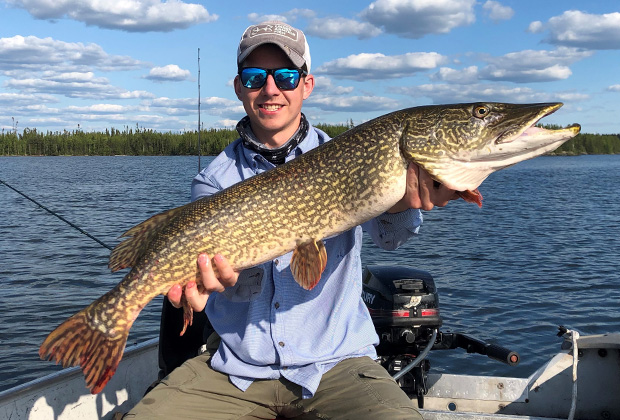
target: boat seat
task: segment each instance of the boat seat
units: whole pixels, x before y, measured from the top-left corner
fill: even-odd
[[[183,324],[183,309],[174,307],[169,301],[167,297],[164,297],[162,307],[159,342],[159,378],[162,379],[187,360],[198,355],[201,348],[207,341],[207,339],[214,331],[209,322],[204,312],[194,312],[192,325],[187,327],[185,334],[181,337],[180,334]]]

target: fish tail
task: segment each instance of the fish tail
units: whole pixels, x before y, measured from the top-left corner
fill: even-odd
[[[116,329],[113,337],[91,324],[88,312],[89,308],[86,308],[71,317],[49,334],[39,349],[39,357],[44,360],[54,360],[57,364],[61,363],[63,367],[80,365],[85,377],[86,384],[92,394],[99,393],[114,374],[121,359],[128,336],[130,324],[123,329]]]

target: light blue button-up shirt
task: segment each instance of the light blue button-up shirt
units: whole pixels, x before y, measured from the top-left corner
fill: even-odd
[[[317,286],[308,292],[296,283],[289,268],[292,252],[272,261],[242,272],[235,286],[228,288],[223,292],[210,294],[205,311],[212,325],[221,338],[221,344],[210,362],[213,368],[229,375],[233,384],[243,391],[256,379],[275,379],[283,377],[303,387],[304,398],[313,396],[324,373],[340,361],[347,358],[365,356],[376,358],[375,346],[379,341],[368,311],[361,298],[362,274],[360,255],[362,240],[362,227],[358,226],[348,231],[324,240],[327,253],[327,265]],[[209,195],[273,167],[264,157],[249,149],[238,139],[229,145],[209,166],[196,176],[192,184],[192,200]],[[418,231],[422,218],[419,210],[409,210],[398,214],[384,214],[364,224],[364,228],[371,236],[376,244],[385,249],[395,249]],[[329,137],[322,131],[311,126],[307,135],[289,155],[287,161],[328,141]]]

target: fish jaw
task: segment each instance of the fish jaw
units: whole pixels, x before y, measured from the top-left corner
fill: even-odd
[[[550,130],[537,127],[531,127],[507,143],[492,144],[483,149],[462,157],[436,164],[430,173],[437,172],[441,183],[452,189],[459,191],[475,190],[492,173],[515,164],[544,154],[555,150],[565,142],[579,133],[580,126],[574,125],[568,128],[557,130]]]
[[[522,122],[513,124],[506,123],[493,130],[481,131],[475,134],[480,136],[474,147],[452,148],[446,147],[441,154],[431,158],[425,157],[419,160],[426,171],[437,181],[456,191],[475,191],[486,178],[492,173],[499,170],[555,150],[565,142],[580,133],[580,126],[576,124],[562,129],[547,129],[534,126],[544,117],[551,114],[561,107],[562,103],[524,105],[514,112],[522,114],[516,117]],[[511,116],[510,111],[506,111],[504,118],[509,123]]]

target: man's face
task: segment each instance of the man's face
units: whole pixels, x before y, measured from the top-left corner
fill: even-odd
[[[301,79],[298,86],[293,90],[279,90],[274,81],[273,76],[269,75],[264,86],[257,89],[249,89],[242,86],[238,75],[235,79],[234,83],[236,95],[242,102],[245,110],[250,119],[252,130],[258,139],[269,147],[277,147],[285,143],[295,132],[299,126],[302,103],[310,94],[314,85],[314,80],[312,74]],[[283,51],[273,44],[267,44],[259,47],[250,54],[243,63],[242,67],[259,67],[269,69],[274,69],[286,67],[295,68]]]

